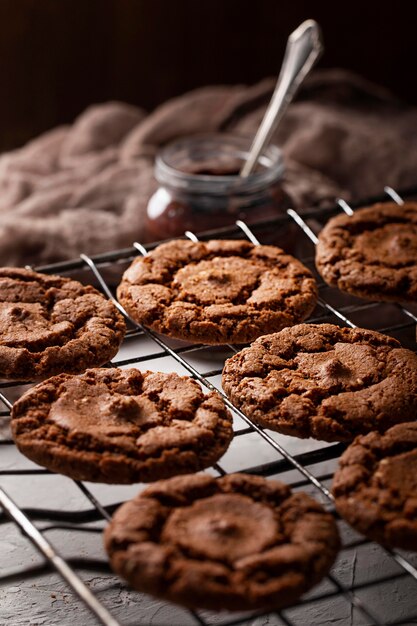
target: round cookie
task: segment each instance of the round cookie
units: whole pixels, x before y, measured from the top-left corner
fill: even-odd
[[[217,344],[248,342],[265,333],[275,331],[305,319],[314,308],[317,300],[317,290],[316,283],[310,272],[301,263],[278,248],[271,246],[256,246],[246,241],[213,240],[208,242],[194,242],[187,240],[177,240],[161,245],[144,257],[137,257],[124,275],[118,290],[118,299],[133,319],[165,335],[194,342]]]
[[[115,306],[94,288],[64,277],[43,274],[21,268],[0,268],[0,378],[15,380],[39,380],[60,372],[79,373],[90,367],[103,365],[117,353],[125,332],[125,321]]]
[[[50,470],[64,474],[74,479],[108,483],[146,482],[203,469],[215,463],[226,450],[232,438],[232,418],[219,395],[213,392],[205,396],[199,384],[188,377],[182,377],[174,373],[141,372],[135,369],[126,370],[101,368],[89,370],[79,377],[63,374],[44,381],[24,394],[13,406],[11,424],[13,437],[19,450],[30,459]]]
[[[334,474],[333,489],[337,510],[353,527],[368,537],[386,546],[403,548],[417,551],[417,423],[403,423],[390,428],[384,435],[374,432],[359,437],[349,446],[340,459],[340,469]]]
[[[350,441],[357,435],[374,430],[383,431],[397,423],[415,420],[417,404],[417,354],[402,348],[399,342],[383,334],[362,329],[343,328],[329,324],[301,324],[260,338],[251,345],[227,360],[223,372],[223,387],[232,402],[258,424],[284,434],[330,441]]]
[[[316,265],[324,280],[330,285],[338,287],[339,289],[370,300],[417,302],[417,203],[408,202],[402,206],[392,203],[378,204],[355,211],[352,217],[344,214],[331,218],[319,235],[319,241],[316,252]]]
[[[133,588],[191,608],[246,610],[261,608],[282,608],[292,604],[327,573],[336,556],[339,545],[338,531],[333,517],[305,493],[294,493],[283,483],[245,474],[233,474],[216,479],[207,475],[191,475],[158,482],[119,508],[105,532],[105,544],[113,570],[126,579]]]

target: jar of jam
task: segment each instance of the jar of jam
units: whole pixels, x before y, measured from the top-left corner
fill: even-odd
[[[237,136],[219,134],[198,136],[181,139],[163,148],[156,158],[155,176],[160,186],[150,199],[147,208],[147,232],[150,239],[159,240],[182,235],[187,229],[197,233],[232,224],[239,219],[251,223],[276,217],[290,206],[290,200],[281,187],[284,170],[281,150],[273,145],[268,146],[260,156],[256,171],[244,179],[238,174],[250,148],[251,140]]]

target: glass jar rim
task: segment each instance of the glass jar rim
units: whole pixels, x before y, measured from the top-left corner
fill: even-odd
[[[219,134],[200,134],[182,138],[174,141],[163,147],[156,157],[155,164],[155,177],[160,184],[171,188],[187,190],[187,192],[217,194],[221,195],[230,193],[239,194],[251,193],[261,190],[280,180],[284,171],[284,165],[282,151],[275,145],[269,145],[261,152],[258,162],[264,167],[245,178],[235,174],[227,175],[194,174],[184,171],[175,167],[174,162],[191,150],[196,154],[201,154],[205,152],[238,158],[242,163],[247,159],[252,139],[244,136],[218,133]]]

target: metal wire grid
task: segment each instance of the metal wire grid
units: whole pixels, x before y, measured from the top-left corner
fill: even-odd
[[[101,533],[102,529],[84,525],[88,522],[101,520],[108,521],[118,504],[104,506],[82,482],[74,481],[91,504],[93,508],[75,512],[41,508],[22,510],[0,486],[0,504],[3,509],[0,524],[12,520],[34,545],[44,558],[43,565],[26,567],[23,574],[29,577],[55,569],[96,617],[98,622],[107,626],[122,626],[82,581],[76,570],[108,572],[107,562],[97,559],[64,559],[45,536],[47,531],[57,528],[74,532]],[[102,270],[131,259],[135,252],[146,255],[149,250],[136,242],[133,249],[117,251],[91,258],[84,254],[77,260],[36,268],[47,273],[69,272],[88,268],[106,295],[113,301],[131,325],[126,337],[146,336],[157,346],[157,350],[151,353],[113,362],[116,367],[151,361],[164,356],[171,357],[193,377],[209,390],[219,390],[210,379],[220,375],[222,369],[200,372],[185,357],[204,348],[201,344],[173,347],[168,342],[152,331],[136,324],[116,301],[103,275]],[[344,444],[335,444],[293,455],[263,429],[255,424],[223,395],[226,404],[245,424],[235,432],[235,438],[255,433],[278,454],[276,460],[265,464],[245,467],[244,471],[266,476],[275,475],[295,470],[301,478],[289,480],[292,488],[312,488],[327,504],[329,509],[338,517],[333,507],[333,497],[326,485],[333,473],[328,471],[316,476],[309,468],[337,458],[344,449]],[[396,571],[365,582],[347,585],[332,573],[327,576],[327,583],[300,601],[299,606],[305,606],[342,597],[365,618],[367,624],[382,626],[388,623],[378,615],[378,611],[363,602],[359,592],[367,588],[410,578],[417,583],[417,570],[411,559],[398,552],[381,548],[397,565]],[[338,322],[351,327],[357,326],[351,319],[356,315],[378,313],[382,305],[358,301],[347,306],[336,306],[325,298],[326,284],[319,282],[320,295],[317,310],[310,322]],[[290,208],[287,215],[272,221],[275,226],[294,221],[313,244],[317,244],[317,236],[307,221],[312,217],[316,228],[319,220],[325,220],[334,210],[314,210],[300,214]],[[221,621],[206,612],[192,612],[193,622],[205,626],[215,622],[227,626],[248,623],[267,613],[257,612],[235,617],[226,616]],[[417,321],[417,315],[408,309],[398,305],[390,305],[400,312],[400,321],[377,328],[381,332],[397,335],[403,331],[413,330]],[[260,243],[255,234],[258,224],[249,228],[244,222],[237,222],[236,228],[219,230],[204,234],[203,238],[244,235],[254,244]],[[20,384],[0,383],[0,400],[6,409],[0,410],[0,416],[8,416],[13,405],[2,391]],[[0,470],[0,476],[49,474],[48,470],[29,469],[25,470]],[[278,619],[274,623],[295,626],[302,623],[293,621],[288,610],[272,614]],[[342,550],[359,549],[370,543],[358,537],[345,541]],[[402,197],[393,189],[385,186],[385,193],[399,204],[403,202]],[[18,572],[0,577],[0,584],[10,583],[23,573]],[[389,624],[417,624],[417,613],[405,622],[400,619],[390,620]],[[337,200],[338,207],[352,215],[352,208],[343,200]],[[52,523],[39,530],[31,520],[46,520]],[[219,463],[213,467],[220,476],[227,472]],[[313,266],[313,256],[300,259],[307,265]],[[0,442],[3,446],[14,445],[11,440],[7,439]],[[185,236],[193,240],[198,240],[192,232],[186,232]],[[235,346],[228,346],[232,354],[238,350]],[[406,193],[415,195],[417,188]]]

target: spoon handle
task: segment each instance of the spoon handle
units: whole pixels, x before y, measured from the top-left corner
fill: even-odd
[[[320,28],[315,20],[306,20],[289,36],[282,66],[274,92],[266,112],[252,144],[249,155],[240,172],[240,177],[247,177],[253,170],[264,147],[269,141],[285,111],[305,77],[312,68],[320,56],[323,50]]]

